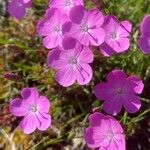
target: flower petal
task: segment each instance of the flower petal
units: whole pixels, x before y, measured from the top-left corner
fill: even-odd
[[[108,113],[108,114],[115,115],[116,115],[121,111],[122,107],[122,103],[121,98],[113,97],[112,98],[104,101],[103,106],[104,111]]]
[[[142,33],[149,33],[150,34],[149,28],[150,24],[150,15],[148,15],[144,17],[141,24],[140,29]]]
[[[24,104],[21,98],[15,98],[17,99],[13,99],[10,103],[10,105],[9,109],[11,113],[15,116],[19,116],[17,117],[24,116],[27,112],[27,108],[25,104],[25,102]]]
[[[48,57],[48,66],[54,69],[60,69],[65,68],[68,64],[67,53],[63,52],[59,48],[55,48],[57,49],[54,49],[50,51],[49,50]]]
[[[108,73],[107,78],[107,82],[109,82],[113,84],[115,84],[117,82],[124,82],[125,78],[126,80],[126,75],[123,71],[116,69]]]
[[[21,92],[21,95],[23,99],[23,102],[27,104],[27,105],[32,104],[30,105],[37,104],[37,99],[38,101],[39,95],[38,90],[35,88],[23,88]]]
[[[141,35],[138,41],[138,44],[143,53],[148,54],[150,54],[150,34],[143,34],[145,35]]]
[[[10,15],[18,19],[22,19],[24,16],[26,12],[25,4],[22,4],[24,3],[19,0],[14,0],[12,1],[8,4],[8,8],[7,9]]]
[[[76,79],[74,68],[73,69],[70,65],[70,67],[66,67],[62,69],[57,71],[56,76],[55,78],[57,82],[61,85],[65,87],[71,86],[75,81]]]
[[[49,114],[41,113],[43,114],[38,114],[37,116],[39,121],[38,128],[38,129],[42,131],[46,130],[50,127],[51,123],[51,116]]]
[[[101,128],[97,127],[89,127],[86,129],[85,136],[85,140],[90,148],[96,148],[100,147],[102,142],[104,141],[105,137],[102,133],[101,130]]]
[[[77,5],[79,6],[74,6],[70,11],[69,16],[71,21],[77,24],[80,24],[84,16],[85,12],[84,7],[81,5]]]
[[[75,72],[77,80],[77,81],[80,85],[84,85],[89,83],[92,78],[93,73],[91,68],[90,65],[82,63],[78,64],[78,66],[76,68]]]
[[[101,44],[100,47],[99,47],[101,52],[104,56],[109,57],[114,54],[116,53],[112,47],[110,46],[105,42]]]
[[[91,45],[98,46],[103,43],[105,38],[105,34],[104,30],[100,27],[99,28],[93,29],[92,28],[89,32],[89,37]]]
[[[78,59],[80,63],[92,63],[94,58],[93,52],[88,48],[90,47],[84,46],[83,45],[80,49],[81,51],[79,56]],[[79,48],[78,46],[77,48]]]
[[[26,116],[25,116],[22,121],[21,120],[19,127],[20,125],[20,127],[23,131],[24,133],[29,134],[30,134],[35,131],[39,123],[37,117],[35,115],[31,114],[30,114]]]
[[[110,84],[104,83],[101,83],[97,84],[94,90],[94,91],[96,98],[100,100],[104,100],[111,99],[111,96],[112,98],[115,94],[109,85]]]
[[[122,102],[124,107],[126,111],[130,113],[134,113],[138,111],[139,110],[141,106],[141,102],[139,96],[132,94],[127,94],[125,95],[127,96],[123,97]]]
[[[137,76],[131,76],[126,79],[129,80],[136,84],[136,86],[134,88],[135,93],[140,94],[141,94],[144,88],[144,85],[142,80]]]
[[[38,100],[38,107],[40,112],[48,113],[50,108],[50,103],[48,99],[46,99],[48,98],[44,96],[40,96]]]
[[[94,113],[89,116],[89,121],[91,126],[100,126],[101,125],[101,121],[102,119],[106,119],[106,116],[104,114],[97,112]]]

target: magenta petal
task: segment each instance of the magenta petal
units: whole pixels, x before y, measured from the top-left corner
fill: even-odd
[[[116,81],[121,82],[122,82],[126,79],[126,75],[123,71],[119,70],[115,69],[117,70],[114,70],[109,73],[108,72],[107,78],[107,82],[114,83],[115,85]]]
[[[69,37],[67,37],[63,39],[62,44],[63,48],[66,50],[72,49],[75,48],[76,44],[77,44],[77,40],[75,38]]]
[[[88,20],[86,21],[88,21],[88,25],[90,26],[94,26],[95,24],[95,27],[99,27],[103,24],[104,20],[104,17],[101,12],[97,9],[92,9],[88,11],[87,16]]]
[[[111,48],[113,47],[110,47],[105,41],[104,44],[103,42],[101,46],[100,44],[100,50],[101,52],[104,56],[109,57],[117,52],[113,51],[115,50]]]
[[[89,83],[92,78],[93,72],[92,73],[92,68],[89,66],[91,65],[80,63],[80,65],[77,65],[75,73],[76,73],[77,81],[80,85],[84,85],[88,83]]]
[[[21,95],[24,100],[23,102],[27,104],[36,104],[37,99],[38,101],[39,95],[39,94],[36,88],[23,88],[22,92],[21,90]]]
[[[123,132],[123,130],[120,124],[117,120],[110,116],[106,116],[109,118],[111,126],[111,128],[113,132],[122,134]]]
[[[55,78],[58,83],[63,86],[66,87],[70,86],[75,82],[76,78],[74,70],[71,66],[69,67],[67,67],[57,71],[56,76]]]
[[[123,52],[127,50],[128,50],[129,46],[130,46],[130,42],[129,38],[120,38],[120,40],[119,38],[117,42],[115,42],[114,50],[119,53]]]
[[[143,53],[148,54],[150,54],[150,34],[144,34],[143,36],[142,34],[138,41],[138,44]]]
[[[120,26],[119,27],[117,31],[120,37],[125,37],[129,36],[130,33],[132,29],[132,25],[129,21],[125,20],[127,21],[122,21]]]
[[[97,112],[94,113],[89,116],[89,121],[91,126],[100,126],[101,124],[101,120],[106,118],[106,116],[104,114]]]
[[[62,43],[62,37],[58,34],[53,33],[51,34],[50,35],[43,38],[43,44],[46,48],[51,49],[57,47],[58,45],[61,46],[60,44]]]
[[[116,141],[117,147],[118,145],[118,150],[126,150],[125,137],[123,134],[121,136],[120,134],[121,141]]]
[[[39,130],[43,131],[49,128],[51,124],[51,116],[49,114],[41,113],[43,114],[38,114],[37,116],[39,121],[38,128]]]
[[[77,5],[79,6],[74,6],[70,11],[69,16],[71,21],[75,23],[80,24],[84,16],[85,11],[83,6],[81,5]]]
[[[104,83],[100,83],[98,84],[97,84],[94,90],[95,95],[97,99],[102,100],[106,100],[111,98],[111,96],[112,98],[114,94],[115,94],[109,85],[110,84]]]
[[[139,77],[135,76],[131,76],[127,78],[127,80],[132,81],[134,83],[135,83],[136,86],[134,88],[135,93],[140,94],[141,94],[144,88],[144,86],[143,82]]]
[[[57,48],[55,49],[54,49],[50,51],[49,50],[48,57],[48,61],[47,59],[48,65],[48,66],[54,69],[60,69],[64,68],[68,65],[67,54],[64,54],[66,53],[58,48]]]
[[[21,98],[15,98],[17,99],[13,99],[10,103],[10,108],[9,108],[11,113],[15,116],[19,116],[17,117],[23,116],[27,113],[28,109],[27,111],[27,105],[26,107],[25,102],[24,104]]]
[[[94,58],[93,52],[88,48],[90,47],[84,46],[80,48],[83,50],[81,51],[79,56],[78,59],[80,63],[92,63]],[[77,48],[78,48],[78,47],[77,46]]]
[[[115,96],[109,99],[104,101],[103,106],[104,111],[108,113],[109,114],[113,115],[117,115],[121,110],[122,109],[122,105],[121,98],[116,98]]]
[[[38,100],[38,105],[40,113],[41,112],[48,113],[50,108],[50,103],[48,99],[46,99],[48,98],[44,96],[40,96]]]
[[[98,46],[104,42],[105,37],[105,33],[103,29],[99,27],[100,28],[95,29],[91,29],[89,32],[90,36],[89,37],[91,45]]]
[[[96,148],[100,147],[101,144],[105,138],[105,136],[103,136],[102,132],[100,127],[90,127],[86,129],[85,135],[85,139],[87,143],[90,148]]]
[[[35,131],[39,123],[37,117],[35,115],[31,114],[26,116],[25,116],[22,121],[21,120],[19,127],[20,125],[20,127],[23,131],[24,133],[29,134],[30,134]]]
[[[149,25],[150,27],[150,15],[147,15],[147,17],[146,15],[142,21],[140,28],[141,32],[144,33],[149,33],[150,35]]]
[[[138,111],[139,110],[141,106],[141,102],[139,96],[132,94],[126,94],[125,98],[124,96],[122,100],[123,101],[123,105],[126,111],[130,113],[134,113]]]
[[[22,19],[24,16],[26,12],[26,10],[25,6],[22,1],[18,0],[14,0],[12,1],[8,4],[8,8],[7,8],[10,15],[18,19]]]

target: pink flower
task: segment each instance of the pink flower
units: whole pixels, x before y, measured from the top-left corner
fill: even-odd
[[[141,35],[138,41],[138,44],[143,53],[148,54],[150,54],[150,29],[149,31],[150,23],[150,15],[146,15],[148,16],[145,16],[142,22],[140,27]]]
[[[8,5],[7,10],[9,14],[17,19],[21,19],[25,16],[26,12],[26,10],[29,6],[30,8],[32,4],[32,1],[31,1],[24,3],[24,1],[22,0],[12,0]]]
[[[57,8],[61,11],[63,11],[61,12],[68,15],[72,7],[79,5],[84,5],[84,4],[83,0],[51,0],[49,3],[49,7],[52,8]]]
[[[97,99],[102,100],[104,101],[103,105],[103,109],[108,113],[114,115],[116,115],[121,111],[122,107],[123,105],[125,109],[125,110],[130,113],[134,113],[138,111],[140,109],[141,105],[140,97],[137,95],[135,94],[141,94],[144,87],[142,80],[136,76],[131,76],[127,77],[125,73],[123,71],[119,70],[112,70],[107,76],[107,81],[106,83],[104,82],[97,84],[94,91],[97,98]]]
[[[128,50],[129,46],[130,46],[130,42],[128,37],[132,29],[132,26],[130,22],[128,21],[123,21],[120,23],[115,16],[109,15],[105,17],[105,19],[104,24],[102,26],[105,31],[106,35],[105,38],[105,42],[101,45],[100,46],[100,50],[103,55],[108,57],[116,53],[120,53],[125,51]]]
[[[62,34],[62,26],[68,18],[67,17],[62,15],[59,10],[55,8],[52,8],[47,10],[45,15],[44,18],[45,19],[40,20],[37,26],[37,30],[38,34],[44,37],[43,40],[43,45],[47,48],[49,49],[54,48],[58,46],[62,46],[63,35]]]
[[[87,129],[86,127],[85,135],[85,139],[88,146],[88,147],[92,148],[96,148],[100,150],[125,150],[125,138],[122,127],[121,126],[118,121],[114,118],[110,116],[106,116],[98,112],[92,113],[89,117],[90,126]]]
[[[76,6],[72,8],[69,14],[71,22],[66,24],[67,25],[63,27],[67,29],[65,30],[68,30],[68,35],[66,31],[65,35],[71,36],[77,39],[80,43],[84,45],[89,46],[89,44],[96,46],[98,46],[103,43],[105,35],[104,31],[101,27],[102,24],[104,20],[104,18],[102,14],[98,9],[94,9],[90,10],[89,11],[85,10],[83,6]]]
[[[19,127],[25,132],[23,133],[29,134],[35,131],[36,129],[37,128],[42,131],[46,130],[51,124],[51,116],[47,113],[49,113],[50,103],[48,99],[44,96],[39,96],[37,89],[33,88],[24,88],[21,92],[21,97],[23,98],[17,98],[13,99],[10,103],[10,112],[15,116],[19,117],[23,117],[22,121],[20,122]]]
[[[84,85],[88,83],[89,83],[92,78],[92,70],[89,64],[93,62],[93,54],[91,50],[86,46],[84,46],[78,43],[74,44],[71,44],[71,46],[65,46],[63,47],[68,47],[69,50],[64,50],[60,48],[57,48],[50,51],[48,55],[48,66],[56,70],[56,81],[61,85],[65,87],[67,87],[71,85],[77,80],[77,81],[80,85]],[[71,48],[73,49],[69,49],[69,47]],[[75,45],[75,47],[72,46]],[[68,43],[67,41],[66,43]]]

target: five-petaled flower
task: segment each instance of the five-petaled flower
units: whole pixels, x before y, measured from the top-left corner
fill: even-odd
[[[94,9],[87,11],[83,6],[79,5],[80,6],[75,6],[70,10],[69,17],[71,21],[70,23],[66,23],[66,27],[64,24],[64,32],[66,28],[67,31],[68,29],[68,33],[66,32],[65,31],[65,35],[73,37],[77,39],[80,43],[84,45],[89,46],[89,44],[96,46],[98,46],[103,43],[105,37],[105,33],[101,26],[102,25],[104,20],[104,16],[102,14],[98,9]]]
[[[29,134],[33,132],[37,129],[43,131],[49,128],[51,124],[51,116],[47,113],[49,113],[50,103],[48,99],[44,96],[39,96],[39,94],[36,88],[24,88],[21,92],[21,97],[23,98],[17,98],[13,99],[10,103],[10,112],[15,116],[19,117],[23,117],[22,121],[20,122],[19,126],[23,131],[24,133]]]
[[[104,43],[101,45],[100,46],[100,50],[103,55],[108,57],[116,53],[120,53],[125,51],[128,50],[129,46],[130,46],[129,35],[131,31],[132,27],[132,25],[129,21],[125,21],[119,22],[117,18],[116,17],[112,15],[108,15],[107,17],[106,15],[104,22],[102,26],[105,31],[105,35],[106,34]]]
[[[86,127],[85,135],[85,139],[88,146],[88,147],[93,148],[97,148],[100,150],[125,150],[125,138],[122,127],[121,126],[119,122],[114,118],[110,116],[106,116],[98,112],[92,113],[89,117],[90,126],[87,129]]]
[[[138,111],[140,109],[141,105],[140,97],[136,94],[141,94],[143,90],[144,86],[143,82],[142,81],[139,77],[135,76],[131,76],[127,77],[127,76],[123,71],[119,70],[112,70],[107,76],[107,81],[105,84],[104,82],[97,84],[94,91],[97,98],[104,101],[103,105],[103,109],[108,113],[113,115],[117,115],[121,110],[123,105],[125,109],[125,110],[130,113],[134,113]]]
[[[51,0],[49,3],[49,7],[52,8],[57,8],[63,13],[67,15],[68,15],[70,11],[72,8],[73,7],[79,5],[83,5],[84,6],[83,0]]]
[[[30,0],[14,0],[10,1],[8,5],[7,10],[9,14],[17,19],[21,19],[25,16],[26,10],[27,8],[31,7],[32,3],[32,1]]]
[[[65,87],[72,85],[76,80],[80,85],[84,85],[88,83],[89,83],[92,78],[92,69],[89,64],[93,62],[93,54],[91,50],[86,46],[84,46],[77,42],[77,43],[71,45],[75,45],[74,47],[72,46],[72,47],[70,46],[71,49],[66,50],[59,48],[54,49],[49,52],[48,57],[48,66],[56,70],[56,81],[61,85]],[[65,46],[63,47],[68,47],[69,49],[69,46]],[[67,41],[66,43],[68,43]]]
[[[145,16],[141,24],[140,29],[141,35],[138,41],[138,44],[143,53],[148,54],[150,54],[150,15],[146,15],[148,16]]]
[[[54,48],[58,46],[62,46],[63,35],[62,34],[62,25],[67,21],[68,17],[64,15],[56,8],[52,8],[47,10],[45,15],[44,18],[45,19],[40,20],[37,26],[37,30],[38,34],[44,37],[43,40],[43,45],[47,48],[49,49]]]

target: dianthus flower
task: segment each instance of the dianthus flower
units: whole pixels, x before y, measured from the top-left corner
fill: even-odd
[[[31,7],[32,3],[32,1],[30,0],[31,1],[19,0],[13,0],[11,1],[10,1],[8,5],[7,10],[9,14],[17,19],[21,19],[25,16],[26,12],[26,9],[30,7]]]
[[[105,33],[101,26],[103,24],[104,18],[102,14],[98,9],[94,9],[87,11],[84,7],[80,5],[81,6],[74,6],[70,11],[69,16],[71,21],[69,25],[69,23],[66,23],[66,26],[64,26],[68,32],[68,36],[71,36],[77,39],[80,43],[84,45],[89,46],[89,44],[96,46],[98,46],[103,43],[105,35]],[[65,33],[66,35],[67,33],[67,32]]]
[[[65,87],[67,87],[71,85],[77,80],[77,81],[80,85],[84,85],[88,83],[89,83],[92,78],[92,70],[89,64],[93,62],[93,54],[91,50],[86,46],[81,45],[80,43],[76,43],[75,46],[70,49],[69,50],[69,45],[64,47],[68,47],[68,50],[65,50],[61,48],[57,48],[50,51],[48,55],[48,66],[56,70],[56,76],[55,78],[57,82],[61,85]],[[68,43],[67,41],[66,43]]]
[[[119,122],[114,118],[110,116],[106,116],[101,113],[97,112],[94,113],[89,116],[90,127],[86,128],[85,135],[85,140],[88,146],[88,147],[92,148],[96,148],[99,150],[125,150],[125,138],[122,127],[121,126]]]
[[[38,34],[44,37],[43,40],[43,45],[47,48],[49,49],[54,48],[58,46],[62,46],[63,35],[62,34],[62,26],[66,21],[68,18],[62,14],[61,13],[57,8],[52,8],[47,10],[45,15],[44,18],[45,19],[40,20],[37,26],[37,30]]]
[[[136,94],[141,94],[144,87],[144,85],[142,81],[139,77],[135,76],[131,76],[127,77],[127,76],[123,71],[119,70],[112,70],[107,76],[107,82],[104,82],[97,84],[94,91],[97,98],[97,99],[102,100],[104,101],[103,105],[103,109],[108,113],[113,115],[117,115],[121,110],[123,105],[125,109],[125,110],[130,113],[134,113],[138,111],[140,109],[141,105],[140,97]]]
[[[84,4],[83,0],[51,0],[49,3],[49,7],[52,8],[57,8],[63,13],[67,15],[69,15],[69,13],[72,7],[79,5],[84,5]]]
[[[149,30],[150,26],[150,15],[146,15],[148,16],[145,16],[141,24],[140,29],[141,35],[139,39],[138,44],[143,53],[148,54],[150,54],[150,28]]]
[[[131,31],[132,27],[131,23],[129,21],[125,21],[119,22],[119,21],[116,17],[112,15],[108,15],[107,17],[106,15],[104,22],[102,26],[105,31],[106,36],[105,37],[105,42],[101,45],[100,46],[100,50],[103,55],[108,57],[116,53],[120,53],[125,51],[128,50],[128,49],[130,45],[129,35]]]
[[[29,134],[33,132],[37,129],[43,131],[49,128],[51,124],[51,116],[47,113],[49,113],[50,103],[48,99],[44,96],[39,96],[37,89],[33,88],[24,88],[21,92],[21,97],[23,98],[17,98],[13,99],[10,103],[10,112],[15,116],[19,117],[23,117],[22,121],[20,122],[19,126],[23,131],[24,133]]]

